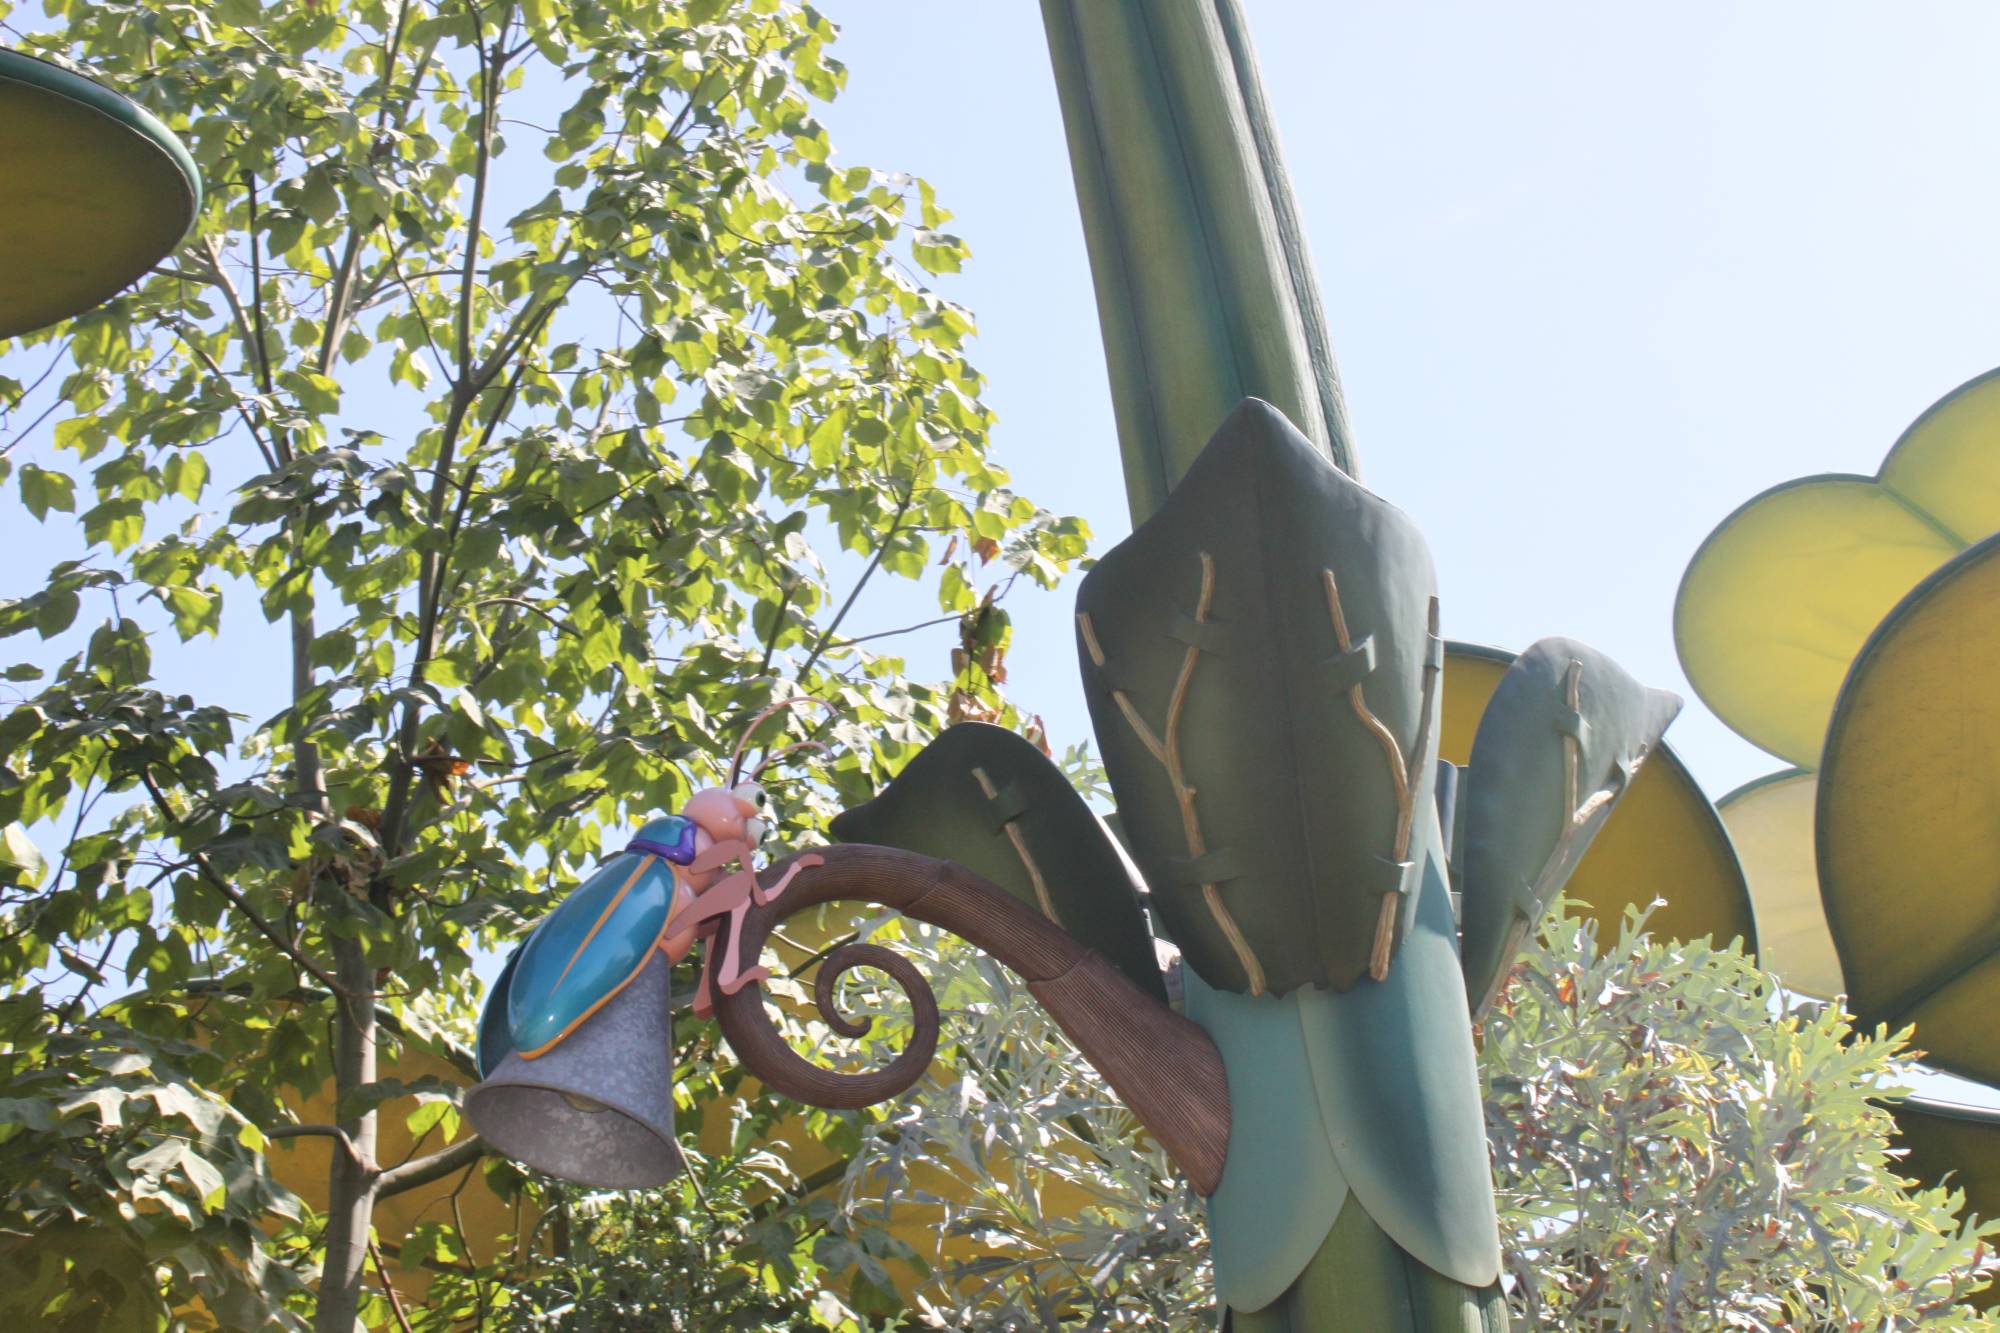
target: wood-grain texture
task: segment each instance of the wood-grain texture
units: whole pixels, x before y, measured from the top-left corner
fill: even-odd
[[[788,916],[831,901],[857,901],[888,907],[964,938],[1020,975],[1029,989],[1200,1191],[1212,1194],[1220,1180],[1229,1137],[1228,1094],[1221,1057],[1207,1033],[1143,990],[1106,960],[997,886],[954,863],[886,847],[847,843],[813,850],[824,863],[799,869],[780,898],[750,908],[743,927],[743,958],[757,958],[773,928]],[[851,944],[823,959],[814,992],[822,1016],[836,1032],[858,1037],[867,1027],[838,1012],[834,992],[838,975],[857,967],[876,967],[891,976],[913,1004],[913,1036],[889,1065],[853,1074],[817,1066],[785,1042],[756,984],[725,996],[714,983],[716,1013],[725,1039],[747,1069],[772,1089],[809,1104],[837,1108],[867,1106],[898,1096],[923,1076],[935,1053],[940,1021],[929,984],[909,961],[876,944]],[[759,873],[766,885],[778,884],[791,863],[783,860]]]

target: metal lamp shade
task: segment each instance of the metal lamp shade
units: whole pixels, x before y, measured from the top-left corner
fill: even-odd
[[[138,280],[178,245],[199,213],[201,192],[196,166],[179,140],[158,120],[130,100],[76,73],[16,51],[0,49],[0,236],[0,338],[12,337],[89,310]]]
[[[537,1170],[576,1183],[599,1188],[642,1188],[660,1185],[682,1172],[685,1163],[675,1141],[669,967],[658,958],[556,1047],[532,1060],[510,1051],[497,1069],[466,1096],[465,1111],[476,1130],[498,1151]]]

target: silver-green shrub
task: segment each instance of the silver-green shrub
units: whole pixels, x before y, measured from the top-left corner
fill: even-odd
[[[1598,1333],[1898,1333],[1913,1329],[2000,1333],[2000,1324],[1962,1304],[1995,1266],[1986,1243],[2000,1224],[1961,1225],[1948,1192],[1915,1188],[1898,1175],[1885,1099],[1899,1095],[1913,1066],[1904,1034],[1857,1034],[1838,1008],[1786,1009],[1774,979],[1737,951],[1650,938],[1636,919],[1600,958],[1591,929],[1557,915],[1524,957],[1482,1032],[1482,1067],[1512,1305],[1520,1328]],[[923,1324],[948,1329],[1199,1329],[1209,1327],[1211,1294],[1200,1203],[1015,978],[948,939],[910,929],[895,947],[915,950],[940,985],[953,1080],[925,1085],[866,1134],[848,1173],[841,1214],[855,1227],[881,1222],[901,1200],[943,1208],[948,1227],[981,1240],[986,1257],[937,1269],[918,1294]],[[920,1160],[949,1173],[949,1190],[913,1184],[909,1168]],[[1049,1210],[1042,1202],[1056,1193],[1093,1201],[1077,1210]]]

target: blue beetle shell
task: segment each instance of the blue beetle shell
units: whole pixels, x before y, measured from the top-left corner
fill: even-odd
[[[516,968],[525,946],[524,940],[510,953],[501,973],[488,992],[481,1012],[475,1052],[479,1074],[482,1079],[491,1075],[514,1048],[507,1015],[507,997]]]
[[[650,961],[663,935],[676,887],[675,867],[658,856],[627,851],[614,855],[538,924],[509,966],[512,974],[505,985],[507,1025],[513,1048],[530,1060],[553,1047],[633,979]],[[674,846],[688,835],[691,821],[676,815],[650,821],[638,832],[641,840]]]

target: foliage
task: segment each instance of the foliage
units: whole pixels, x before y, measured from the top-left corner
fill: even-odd
[[[926,1227],[966,1244],[915,1288],[913,1317],[924,1326],[949,1329],[1184,1329],[1213,1300],[1199,1198],[1017,978],[990,959],[941,932],[911,926],[898,946],[946,982],[939,989],[950,1077],[924,1082],[865,1136],[840,1191],[844,1220],[850,1228]],[[857,1002],[848,1008],[886,1027],[897,1009],[893,999],[885,1009]]]
[[[1996,1329],[2000,1323],[1959,1306],[1995,1266],[1983,1243],[2000,1224],[1962,1225],[1952,1215],[1963,1199],[1899,1179],[1887,1145],[1893,1122],[1879,1099],[1896,1094],[1911,1070],[1906,1034],[1857,1034],[1837,1008],[1784,1012],[1776,981],[1738,953],[1648,938],[1637,917],[1628,917],[1619,943],[1598,958],[1592,926],[1554,918],[1484,1025],[1483,1065],[1513,1303],[1527,1327],[1603,1331]]]
[[[1510,1301],[1521,1327],[1594,1333],[1703,1329],[1883,1333],[1914,1328],[1997,1333],[2000,1321],[1959,1306],[1996,1264],[1984,1245],[2000,1224],[1960,1224],[1957,1195],[1916,1188],[1896,1176],[1883,1097],[1893,1096],[1911,1068],[1902,1038],[1855,1033],[1838,1011],[1779,1013],[1775,980],[1737,952],[1650,938],[1637,918],[1600,958],[1592,927],[1556,913],[1522,959],[1483,1032],[1482,1065],[1500,1196]],[[1012,976],[954,943],[914,929],[903,942],[943,984],[949,1079],[923,1085],[861,1141],[840,1195],[847,1224],[896,1225],[899,1211],[973,1240],[977,1253],[942,1266],[916,1287],[911,1323],[949,1329],[1192,1328],[1204,1326],[1212,1298],[1201,1211],[1171,1168]],[[893,1021],[896,1003],[849,1005]]]
[[[811,1245],[778,1215],[795,1183],[781,1159],[768,1151],[715,1157],[691,1153],[689,1174],[657,1191],[585,1194],[559,1187],[546,1223],[549,1260],[524,1273],[509,1269],[433,1286],[422,1310],[410,1312],[414,1329],[572,1330],[691,1333],[810,1328],[858,1329],[847,1310],[829,1295],[816,1291],[821,1272],[810,1256]]]
[[[79,1331],[156,1325],[170,1317],[173,1296],[198,1298],[208,1310],[236,1327],[302,1328],[290,1309],[300,1285],[288,1267],[271,1259],[249,1219],[261,1216],[297,1217],[297,1205],[264,1170],[262,1133],[203,1086],[214,1079],[216,1056],[197,1047],[156,1039],[104,1018],[54,1023],[37,1005],[0,1001],[0,1029],[4,1029],[5,1122],[14,1129],[0,1140],[0,1171],[9,1186],[0,1199],[0,1275],[9,1308],[39,1311],[38,1328]]]
[[[317,1325],[349,1329],[365,1271],[374,1117],[442,1113],[376,1079],[378,1014],[439,1051],[469,1030],[476,951],[510,942],[626,828],[719,776],[746,717],[777,697],[820,700],[771,727],[828,747],[791,752],[775,772],[789,840],[864,792],[953,712],[1017,721],[998,694],[1005,624],[991,597],[1021,574],[1046,586],[1083,550],[1084,531],[1012,493],[986,453],[990,418],[963,350],[970,318],[914,275],[956,269],[964,251],[924,182],[837,163],[816,110],[843,82],[826,18],[789,0],[357,0],[47,1],[55,29],[9,42],[84,65],[156,111],[187,140],[211,188],[198,230],[163,269],[106,308],[0,351],[0,472],[67,559],[0,608],[0,633],[46,641],[4,674],[19,690],[0,722],[0,987],[10,996],[9,1071],[59,1099],[86,1077],[67,1047],[108,990],[139,989],[124,1018],[145,1041],[203,1042],[216,1056],[173,1074],[193,1106],[231,1105],[269,1131],[291,1118],[277,1092],[336,1080],[344,1139],[323,1216],[302,1233],[325,1258]],[[978,658],[932,686],[855,642],[857,594],[879,572],[929,581]],[[23,1166],[67,1140],[70,1118],[11,1104],[4,1116],[8,1197],[22,1207]],[[159,1222],[105,1203],[92,1211],[113,1243],[138,1246]],[[235,1246],[266,1202],[254,1192],[210,1200]],[[264,693],[219,689],[203,661],[259,665]],[[176,1260],[161,1289],[179,1302],[205,1281]],[[9,1220],[33,1232],[57,1205]]]

